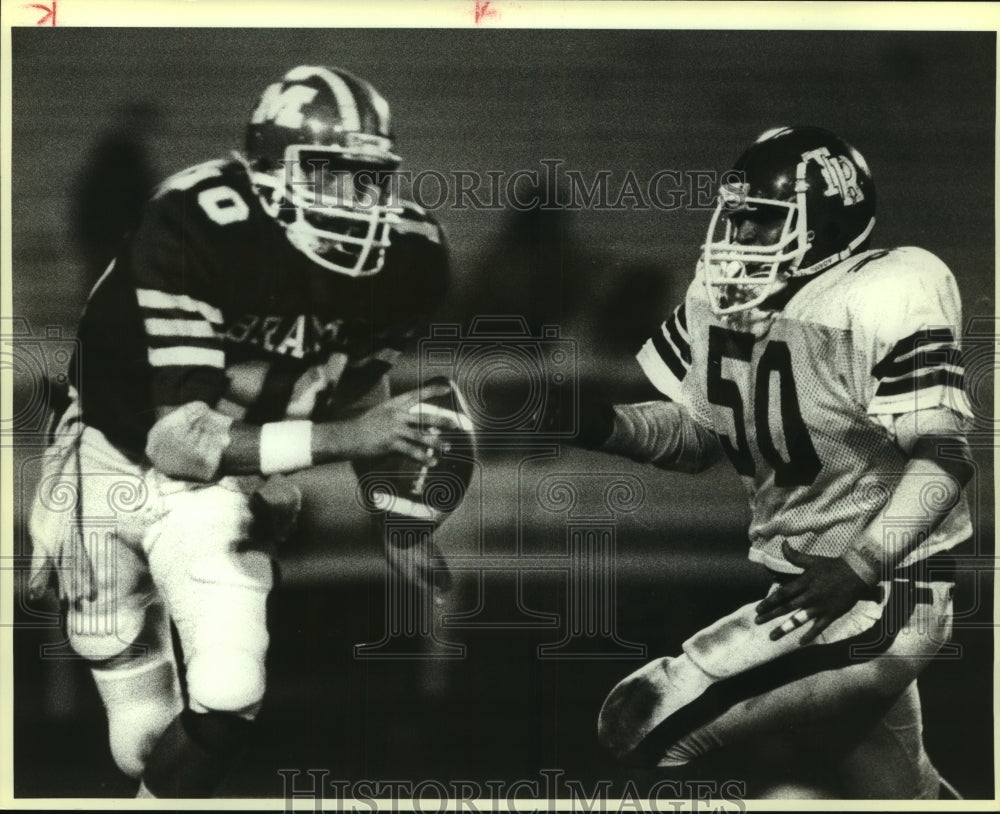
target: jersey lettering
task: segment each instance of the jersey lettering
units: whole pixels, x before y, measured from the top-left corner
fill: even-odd
[[[745,423],[743,399],[737,383],[723,375],[722,360],[726,358],[746,363],[750,362],[755,338],[751,335],[712,325],[709,330],[708,376],[707,384],[708,399],[711,403],[732,409],[736,440],[735,447],[728,435],[719,434],[721,444],[739,474],[748,477],[755,476],[755,464],[749,448]]]
[[[767,345],[757,367],[755,390],[755,423],[758,445],[762,455],[772,467],[775,473],[775,485],[782,487],[790,487],[810,484],[815,480],[822,467],[801,412],[791,364],[791,353],[787,342],[772,339]],[[781,428],[789,458],[784,460],[775,445],[769,421],[770,389],[773,374],[777,374],[779,392]]]
[[[242,196],[230,186],[221,184],[210,186],[198,193],[197,203],[212,221],[220,225],[226,225],[247,220],[250,214],[249,206]],[[220,177],[224,162],[220,160],[205,163],[173,175],[161,184],[156,193],[157,198],[171,191],[189,191],[199,184],[207,180]]]
[[[343,321],[339,319],[325,322],[313,315],[282,316],[272,315],[262,317],[254,314],[245,314],[226,328],[225,339],[230,342],[248,344],[259,347],[268,352],[303,359],[320,352],[329,347],[339,336]]]
[[[227,186],[210,187],[199,194],[197,199],[199,204],[212,221],[221,225],[225,225],[246,220],[249,216],[250,210],[243,198],[233,189]]]
[[[775,472],[775,485],[784,488],[808,485],[815,481],[822,467],[801,412],[791,364],[791,354],[787,342],[769,339],[755,371],[753,420],[759,452]],[[722,446],[739,474],[751,478],[757,473],[749,445],[743,397],[736,382],[723,376],[722,361],[727,358],[742,363],[750,363],[755,339],[752,335],[712,325],[709,329],[709,344],[707,393],[709,402],[732,410],[736,439],[735,446],[727,435],[719,434]],[[777,379],[779,391],[780,435],[788,455],[788,461],[779,453],[770,419],[770,408],[772,376]]]

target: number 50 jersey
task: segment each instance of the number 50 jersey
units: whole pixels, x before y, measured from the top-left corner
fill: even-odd
[[[831,557],[842,555],[889,499],[908,461],[891,433],[892,416],[943,407],[968,418],[972,415],[965,392],[959,347],[961,305],[953,275],[939,259],[920,248],[910,247],[856,254],[799,287],[780,311],[769,313],[770,329],[752,331],[713,314],[701,279],[694,280],[684,301],[636,356],[648,378],[666,396],[686,406],[693,418],[714,432],[747,487],[752,510],[750,559],[778,571],[796,571],[780,554],[783,540],[800,552]],[[944,521],[901,562],[903,567],[963,541],[972,533],[965,495]]]

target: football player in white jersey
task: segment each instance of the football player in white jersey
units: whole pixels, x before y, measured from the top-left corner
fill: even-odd
[[[80,386],[60,420],[33,509],[34,589],[43,590],[56,569],[71,645],[89,664],[108,715],[111,752],[120,770],[141,781],[140,796],[209,797],[230,768],[261,705],[265,687],[266,600],[272,585],[272,547],[291,529],[301,494],[272,476],[346,459],[369,469],[384,455],[403,457],[418,469],[436,464],[443,443],[439,432],[456,424],[445,408],[422,414],[420,401],[446,397],[450,388],[438,386],[390,398],[386,374],[409,339],[419,332],[448,286],[449,260],[440,228],[425,211],[393,194],[382,178],[397,166],[388,104],[370,84],[341,69],[301,65],[267,88],[251,116],[244,155],[198,165],[167,180],[145,208],[141,222],[92,292],[81,320],[73,378]],[[182,694],[167,622],[175,624],[186,668]],[[68,489],[76,493],[76,501],[58,500]]]
[[[685,641],[681,655],[656,659],[622,680],[606,698],[599,717],[599,738],[619,758],[651,765],[680,766],[714,749],[761,733],[815,732],[822,725],[857,720],[857,727],[837,745],[816,736],[825,765],[836,767],[834,796],[875,798],[936,798],[943,783],[923,747],[916,677],[950,637],[954,568],[948,554],[972,532],[964,487],[974,470],[963,427],[972,414],[963,389],[960,300],[954,277],[940,259],[920,248],[871,249],[876,194],[868,166],[858,151],[831,133],[811,126],[766,131],[745,151],[723,185],[688,295],[636,357],[659,397],[646,402],[595,407],[585,422],[584,445],[676,470],[699,473],[726,455],[744,481],[751,503],[750,559],[770,571],[774,582],[766,597],[733,611]]]

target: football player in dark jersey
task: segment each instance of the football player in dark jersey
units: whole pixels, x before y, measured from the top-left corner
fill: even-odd
[[[33,512],[34,588],[45,586],[51,567],[58,568],[71,644],[89,663],[109,720],[111,751],[121,771],[141,780],[140,796],[209,797],[228,770],[260,706],[265,687],[265,601],[272,585],[271,540],[287,524],[264,522],[255,509],[262,505],[294,513],[295,490],[256,501],[266,477],[340,460],[361,461],[394,454],[426,466],[441,450],[440,430],[454,426],[447,410],[420,411],[422,400],[445,396],[446,386],[390,398],[386,374],[408,341],[419,331],[449,285],[449,258],[440,228],[426,212],[393,192],[390,174],[398,165],[387,102],[370,84],[340,69],[301,65],[267,88],[251,116],[244,155],[195,166],[166,180],[148,203],[136,231],[93,289],[81,318],[74,366],[79,388],[58,424]],[[182,695],[168,627],[175,624],[186,666],[186,692]],[[74,513],[51,498],[60,487],[80,485]]]
[[[617,757],[659,766],[680,766],[718,747],[763,733],[796,734],[834,773],[833,796],[934,799],[943,785],[923,746],[916,677],[951,636],[954,565],[948,553],[972,534],[964,486],[974,470],[964,432],[972,411],[962,387],[960,298],[952,273],[936,256],[914,246],[875,251],[867,246],[874,223],[875,191],[868,167],[859,152],[824,129],[799,127],[769,130],[747,149],[723,189],[687,296],[636,357],[652,386],[646,403],[595,406],[587,412],[585,445],[670,469],[698,473],[726,456],[744,480],[751,502],[750,559],[770,571],[772,591],[688,638],[679,657],[660,657],[621,681],[607,697],[599,718],[599,738]]]

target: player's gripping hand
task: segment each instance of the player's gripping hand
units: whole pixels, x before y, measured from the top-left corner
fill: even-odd
[[[408,457],[420,464],[432,464],[445,446],[438,433],[455,428],[448,417],[434,412],[422,412],[419,407],[422,400],[447,396],[450,391],[447,385],[430,385],[389,399],[347,421],[346,430],[350,438],[348,458],[373,458],[393,454],[400,454]]]
[[[834,621],[848,611],[871,589],[843,559],[809,555],[795,551],[786,541],[782,548],[784,557],[792,564],[804,569],[801,574],[773,592],[756,607],[756,624],[762,624],[795,611],[791,618],[771,631],[770,638],[774,641],[812,620],[812,626],[803,636],[800,643],[804,645],[812,641]]]

